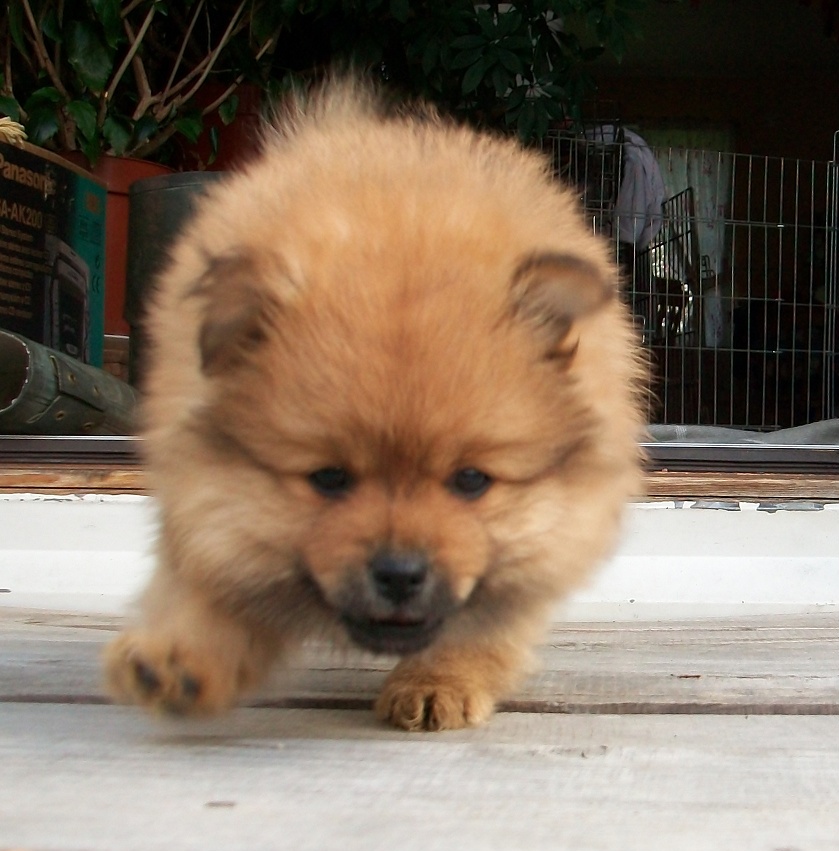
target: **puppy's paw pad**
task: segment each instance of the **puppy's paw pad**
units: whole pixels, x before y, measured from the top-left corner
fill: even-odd
[[[379,718],[401,728],[411,731],[437,731],[458,729],[481,724],[491,716],[494,706],[492,697],[484,693],[471,691],[455,683],[427,681],[423,683],[386,683],[384,688],[376,703],[376,713]]]
[[[136,688],[144,694],[149,696],[153,696],[161,690],[162,683],[160,678],[153,668],[141,660],[138,659],[133,662],[133,677]]]
[[[113,697],[121,702],[140,704],[151,709],[172,714],[206,714],[224,708],[233,697],[233,689],[226,686],[207,660],[170,642],[142,633],[124,633],[107,648],[105,662],[107,688]]]

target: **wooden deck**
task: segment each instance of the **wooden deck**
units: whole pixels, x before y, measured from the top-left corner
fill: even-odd
[[[0,849],[109,849],[279,849],[339,851],[465,851],[469,849],[601,851],[727,851],[814,851],[839,848],[839,614],[751,616],[706,621],[557,625],[545,639],[542,669],[485,728],[444,734],[407,734],[380,726],[367,708],[388,666],[364,655],[337,658],[327,649],[314,647],[298,665],[243,708],[212,722],[156,721],[133,709],[108,706],[99,689],[98,654],[119,623],[114,618],[0,608]]]

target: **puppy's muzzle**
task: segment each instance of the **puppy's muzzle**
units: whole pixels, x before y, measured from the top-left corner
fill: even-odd
[[[375,652],[403,654],[417,652],[430,644],[436,636],[446,617],[455,606],[448,584],[437,575],[429,558],[425,553],[415,550],[380,549],[371,556],[366,566],[364,576],[345,597],[340,616],[352,639],[358,644]]]

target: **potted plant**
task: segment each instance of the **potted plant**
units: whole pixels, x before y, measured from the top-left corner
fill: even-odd
[[[139,178],[167,171],[167,164],[176,164],[184,143],[196,143],[209,120],[217,119],[209,133],[208,162],[216,155],[219,124],[229,124],[237,114],[238,92],[243,83],[260,79],[276,43],[281,12],[268,0],[7,0],[4,33],[0,22],[0,43],[5,52],[0,89],[0,112],[23,123],[30,142],[61,154],[92,170],[108,187],[106,295],[106,333],[127,333],[123,312],[128,201],[128,186]]]
[[[6,60],[0,95],[0,112],[22,122],[31,141],[62,153],[79,151],[94,165],[103,154],[165,161],[172,153],[169,143],[178,135],[196,141],[208,117],[218,113],[225,122],[235,117],[238,88],[244,81],[258,79],[267,63],[279,32],[279,14],[272,3],[257,0],[72,0],[9,0],[7,5]],[[213,98],[200,100],[209,84],[216,84]]]

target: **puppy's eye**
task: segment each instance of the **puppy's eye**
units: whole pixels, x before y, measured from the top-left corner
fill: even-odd
[[[355,482],[349,472],[344,468],[335,466],[322,468],[309,474],[308,479],[311,485],[316,491],[325,496],[334,498],[342,496],[349,492]]]
[[[475,468],[464,468],[456,472],[448,482],[449,489],[456,495],[466,499],[476,499],[483,495],[493,483],[492,477]]]

